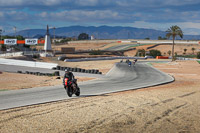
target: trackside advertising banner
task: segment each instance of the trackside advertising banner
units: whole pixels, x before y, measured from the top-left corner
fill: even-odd
[[[17,39],[4,39],[4,44],[9,45],[16,45],[17,43]]]
[[[37,45],[38,43],[38,39],[25,39],[25,44],[28,45]]]

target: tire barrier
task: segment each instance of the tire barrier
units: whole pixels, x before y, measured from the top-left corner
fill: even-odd
[[[65,69],[65,67],[59,67],[61,68],[59,69],[64,71]]]
[[[24,73],[21,71],[17,71],[17,73],[26,74],[28,74],[40,76],[60,76],[60,72],[58,71],[53,72],[55,73],[47,73],[33,72],[25,71]]]
[[[88,73],[91,73],[93,71],[89,70],[88,69]]]
[[[81,68],[77,68],[77,72],[81,72]]]
[[[80,69],[82,73],[85,73],[85,69]]]
[[[29,71],[24,72],[27,74],[29,74]]]
[[[74,68],[71,68],[71,71],[74,72]]]
[[[56,69],[59,70],[60,70],[60,66],[57,66]]]
[[[17,73],[22,73],[22,71],[17,71]]]
[[[77,72],[77,68],[74,68],[74,72]]]
[[[58,68],[54,67],[53,66],[52,70],[56,70]]]
[[[56,76],[60,76],[60,75],[59,71],[55,71],[54,74]]]
[[[101,74],[103,73],[98,71],[100,70],[94,69],[88,69],[88,70],[80,68],[74,67],[76,68],[70,67],[57,66],[57,67],[51,69],[56,70],[66,71],[64,70],[67,69],[70,71],[75,72],[87,73],[96,74]],[[57,76],[57,73],[60,71],[55,71],[54,75]]]

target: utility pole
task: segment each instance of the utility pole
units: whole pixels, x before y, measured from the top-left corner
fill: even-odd
[[[1,38],[0,42],[2,42],[2,31],[4,30],[0,29],[0,32]],[[0,43],[0,47],[2,48],[2,43]]]
[[[128,30],[128,39],[130,39],[130,32]]]
[[[3,30],[1,28],[0,30],[1,40],[2,42],[2,34]],[[2,44],[2,43],[1,42],[1,44]]]
[[[57,28],[53,27],[54,31],[54,45],[56,43],[55,36],[55,29]]]
[[[15,25],[13,29],[15,33],[15,39],[16,37],[16,27]]]
[[[2,36],[4,31],[5,33],[5,30],[0,29],[0,34],[1,38],[0,43],[1,41],[0,46],[2,49],[2,43],[3,45],[2,40]]]

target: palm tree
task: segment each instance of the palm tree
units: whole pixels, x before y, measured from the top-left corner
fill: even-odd
[[[176,25],[175,26],[171,26],[166,32],[167,32],[166,35],[167,38],[169,39],[171,36],[173,40],[172,51],[172,61],[176,60],[175,59],[174,54],[174,41],[176,37],[177,36],[181,36],[179,37],[183,38],[183,33],[180,27]]]
[[[171,51],[170,50],[167,52],[169,55],[170,56],[171,55]]]

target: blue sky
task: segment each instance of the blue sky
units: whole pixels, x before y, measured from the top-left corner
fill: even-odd
[[[200,35],[200,1],[196,0],[132,0],[0,0],[0,27],[6,31],[5,33],[9,33],[14,32],[12,27],[17,26],[17,31],[27,29],[45,29],[47,24],[51,27],[61,27],[77,25],[86,26],[99,26],[103,25],[114,26],[128,26],[142,28],[155,29],[165,31],[172,25],[176,25],[180,26],[185,34]]]

